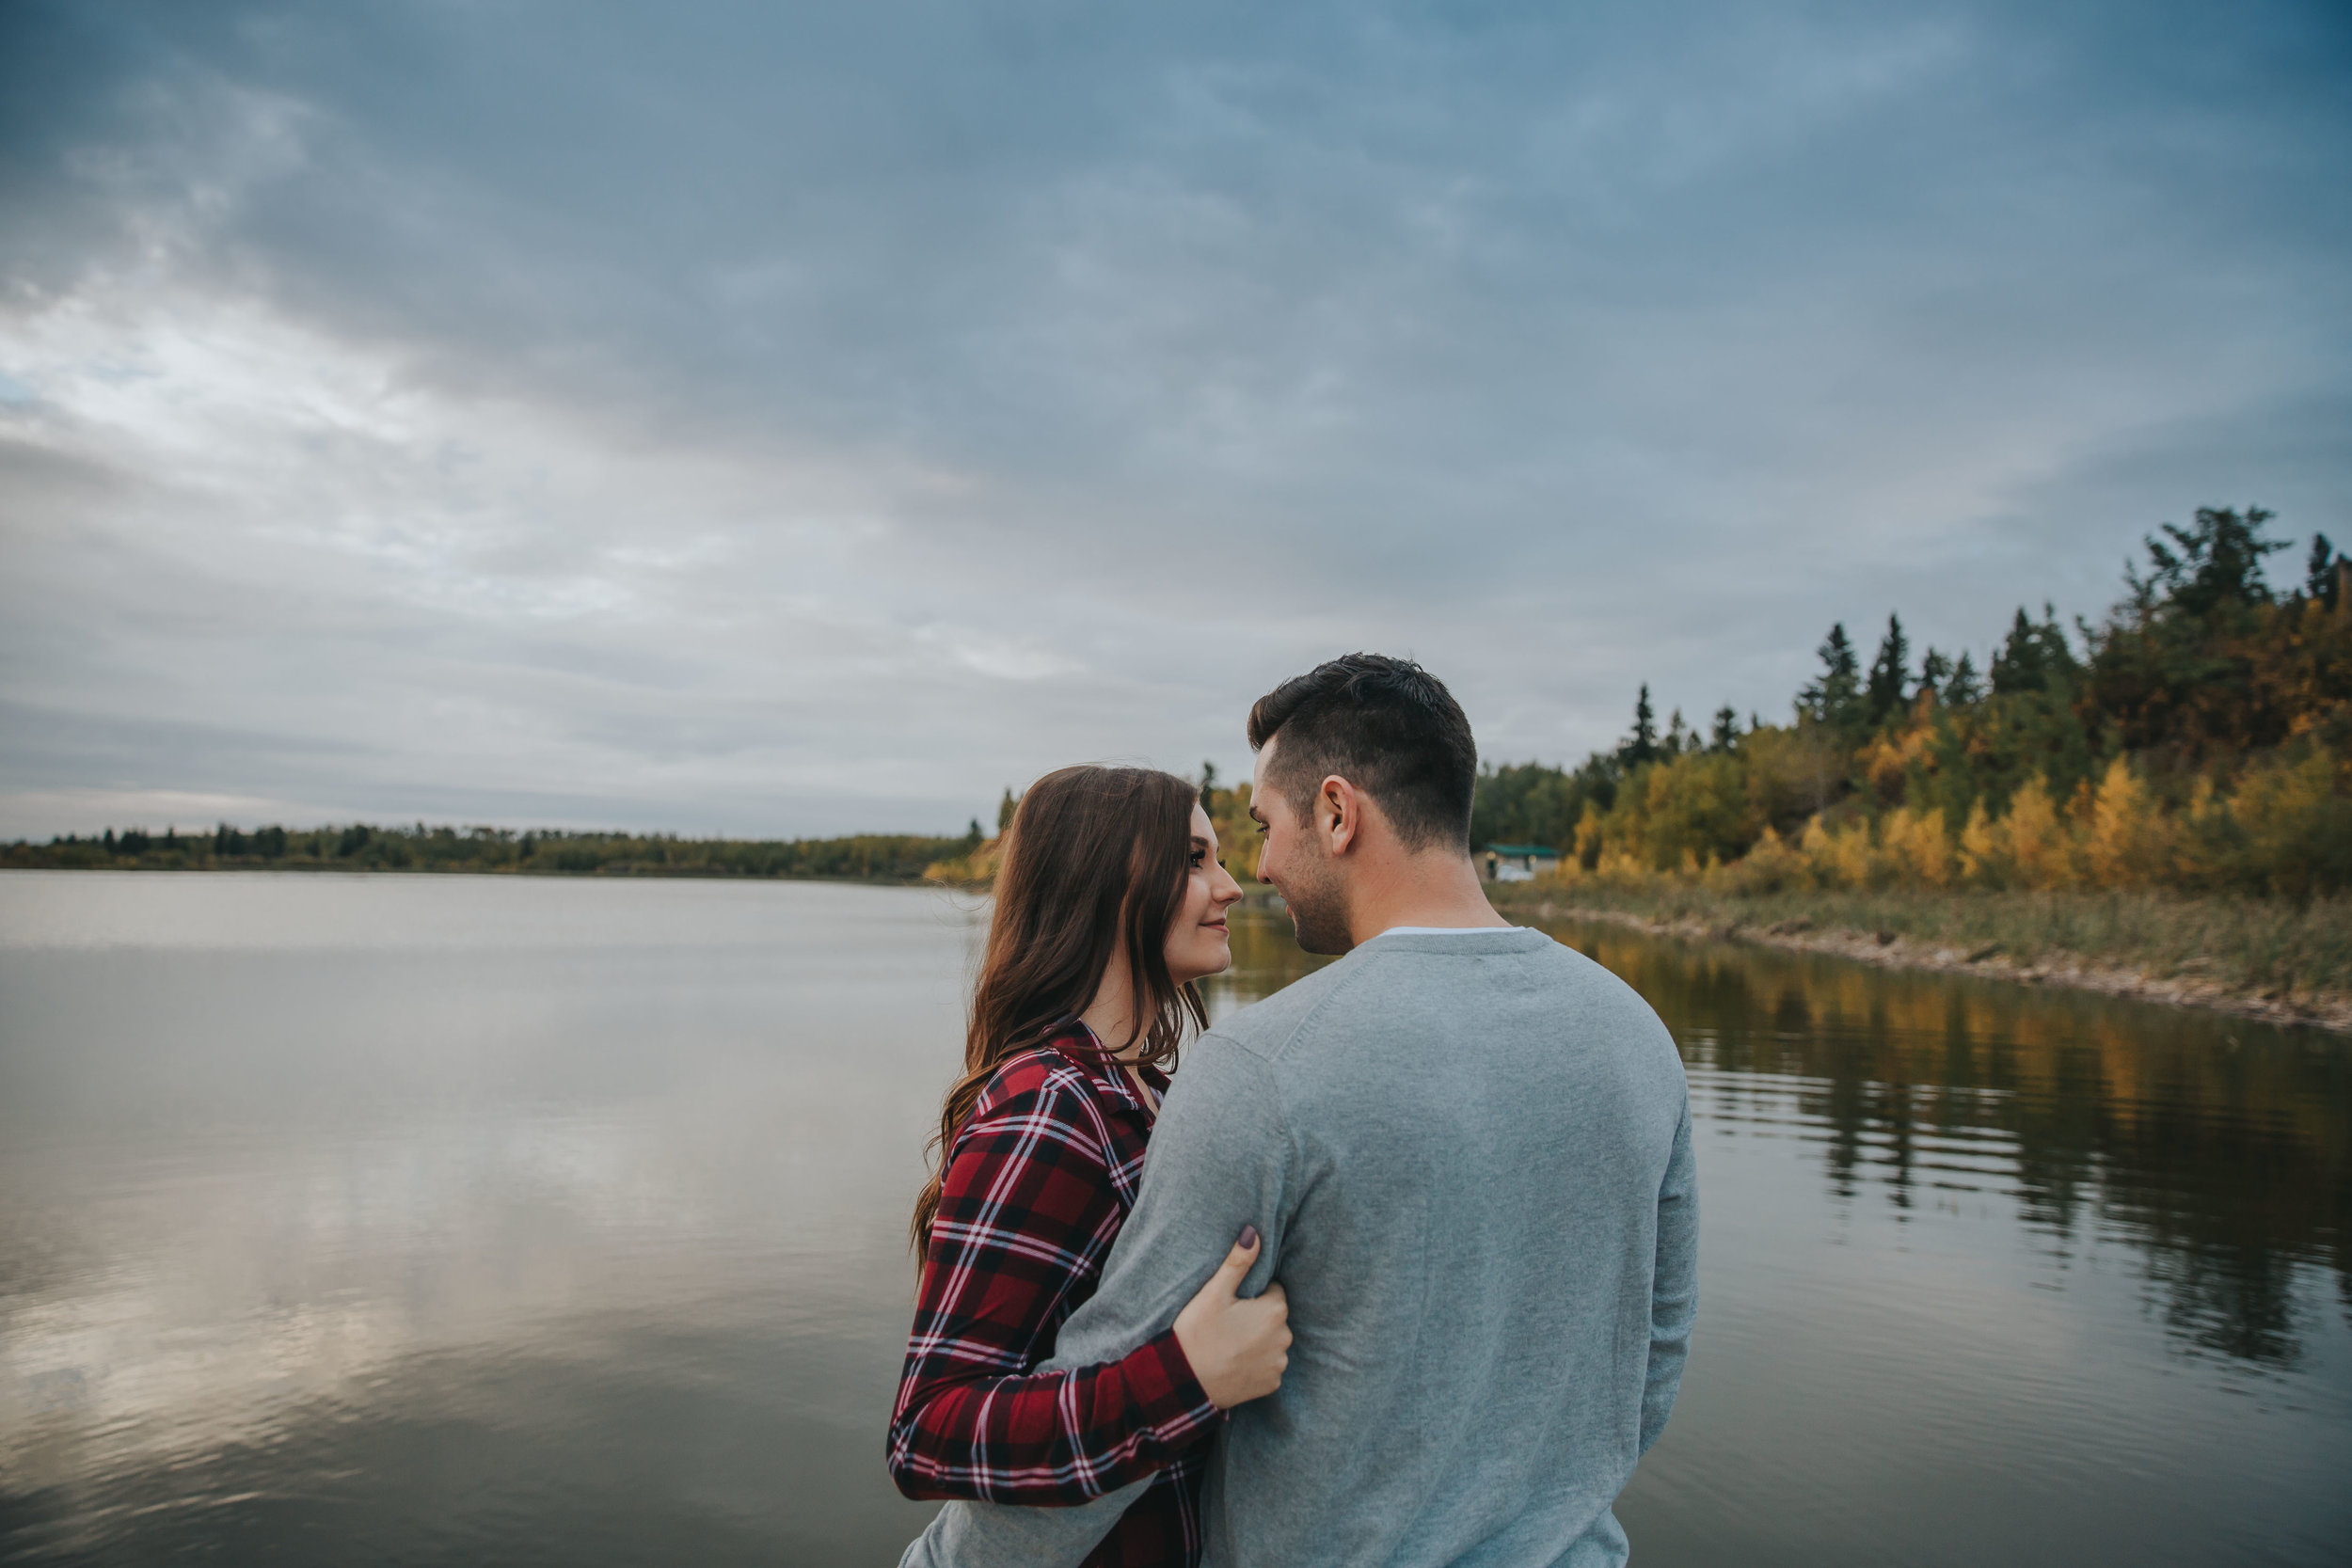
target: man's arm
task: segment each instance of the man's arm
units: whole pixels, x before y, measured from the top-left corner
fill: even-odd
[[[1256,1224],[1265,1241],[1241,1293],[1259,1294],[1276,1273],[1291,1201],[1291,1150],[1271,1075],[1261,1059],[1214,1033],[1196,1043],[1169,1087],[1151,1139],[1138,1200],[1113,1246],[1098,1291],[1064,1323],[1044,1371],[1118,1360],[1172,1326],[1175,1317],[1226,1258],[1244,1224]],[[1075,1568],[1142,1490],[1139,1484],[1089,1504],[1050,1510],[983,1503],[951,1502],[902,1561],[915,1568]]]
[[[1651,1297],[1651,1332],[1640,1436],[1640,1450],[1645,1453],[1663,1431],[1681,1380],[1696,1309],[1696,1266],[1698,1227],[1696,1180],[1690,1113],[1686,1101],[1658,1200],[1656,1254]]]
[[[1045,1370],[1075,1367],[1120,1357],[1165,1331],[1224,1259],[1245,1225],[1256,1225],[1265,1242],[1239,1293],[1247,1298],[1261,1293],[1278,1271],[1292,1198],[1288,1132],[1270,1070],[1257,1055],[1214,1034],[1197,1043],[1169,1089],[1150,1143],[1139,1198],[1111,1247],[1099,1291],[1064,1323]]]

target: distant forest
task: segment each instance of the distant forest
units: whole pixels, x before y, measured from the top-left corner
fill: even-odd
[[[2352,565],[2323,534],[2310,540],[2298,583],[2275,590],[2265,562],[2293,543],[2267,536],[2268,511],[2209,508],[2145,541],[2145,560],[2126,568],[2123,597],[2097,623],[2019,610],[1980,671],[1968,652],[1913,651],[1899,615],[1891,615],[1867,663],[1842,624],[1832,626],[1785,724],[1720,708],[1701,731],[1674,711],[1661,730],[1645,686],[1625,738],[1570,768],[1534,762],[1482,768],[1472,816],[1473,844],[1545,844],[1564,852],[1563,876],[1628,882],[1697,878],[1732,894],[1800,888],[2158,888],[2307,897],[2352,887]],[[572,874],[988,881],[999,845],[975,821],[962,838],[882,835],[771,842],[433,826],[146,832],[0,846],[0,866],[377,869]],[[1221,788],[1204,763],[1201,792],[1237,872],[1255,863],[1247,784]]]
[[[198,833],[108,829],[99,837],[58,837],[44,845],[0,845],[0,868],[389,870],[569,875],[830,879],[914,882],[936,861],[967,854],[982,841],[977,821],[962,838],[870,834],[829,839],[735,840],[600,832],[357,824],[304,830],[273,826],[247,832],[224,824]]]
[[[2125,575],[2124,595],[2102,620],[2062,626],[2047,605],[2038,620],[2022,608],[1980,671],[1968,653],[1914,652],[1899,616],[1891,615],[1867,664],[1841,623],[1828,630],[1816,676],[1794,696],[1790,721],[1772,725],[1723,707],[1701,731],[1674,712],[1661,732],[1645,686],[1625,739],[1571,768],[1532,763],[1483,770],[1473,813],[1473,842],[1542,844],[1563,850],[1566,877],[1709,877],[1734,892],[1804,886],[2161,887],[2306,896],[2352,884],[2352,567],[2323,534],[2311,539],[2298,583],[2283,593],[2270,585],[2264,562],[2293,544],[2267,536],[2268,511],[2201,508],[2188,527],[2166,525]]]

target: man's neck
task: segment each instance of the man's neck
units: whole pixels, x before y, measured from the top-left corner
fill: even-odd
[[[1360,872],[1349,892],[1347,924],[1351,944],[1359,944],[1396,926],[1451,928],[1507,927],[1509,924],[1494,911],[1467,855],[1437,851],[1397,858],[1393,865],[1367,875]]]

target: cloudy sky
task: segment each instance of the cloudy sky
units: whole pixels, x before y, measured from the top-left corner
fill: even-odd
[[[780,834],[960,828],[1006,784],[1083,757],[1244,769],[1246,705],[1279,677],[1357,646],[1415,655],[1454,685],[1491,758],[1571,760],[1623,729],[1638,682],[1696,719],[1724,702],[1779,717],[1833,619],[1868,640],[1899,609],[1915,641],[1982,651],[2021,600],[2096,614],[2140,534],[2201,504],[2265,504],[2291,536],[2352,536],[2352,22],[2341,4],[1267,6],[591,4],[469,0],[317,6],[11,0],[0,12],[0,834],[355,816]]]

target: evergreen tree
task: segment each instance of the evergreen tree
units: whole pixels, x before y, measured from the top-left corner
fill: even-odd
[[[1011,825],[1019,800],[1008,786],[1004,791],[997,815],[997,828],[1000,835]]]
[[[2325,533],[2314,533],[2307,564],[2306,594],[2331,610],[2336,608],[2338,597],[2338,562],[2343,559],[2336,555],[2329,540]]]
[[[1868,724],[1876,728],[1899,713],[1904,702],[1904,689],[1908,676],[1909,656],[1908,644],[1898,616],[1890,613],[1887,628],[1868,673],[1865,692],[1866,718]]]
[[[1203,811],[1214,811],[1213,798],[1216,788],[1216,772],[1213,762],[1204,759],[1200,776],[1201,780],[1199,791],[1199,800]]]
[[[1688,732],[1685,721],[1677,707],[1672,711],[1669,729],[1661,749],[1664,755],[1670,757],[1680,755],[1686,750],[1695,745],[1695,737]]]
[[[1632,732],[1618,748],[1617,756],[1621,766],[1628,768],[1638,767],[1657,759],[1660,753],[1654,711],[1651,705],[1648,687],[1645,682],[1640,687]]]
[[[1825,641],[1817,651],[1824,668],[1820,678],[1801,689],[1797,704],[1800,714],[1840,731],[1853,729],[1860,717],[1861,698],[1857,657],[1841,623],[1834,625]]]
[[[1740,732],[1736,710],[1727,704],[1717,710],[1712,720],[1709,751],[1726,753],[1735,748]]]
[[[2203,622],[2226,607],[2249,607],[2271,602],[2272,594],[2263,575],[2262,557],[2288,547],[2288,541],[2264,539],[2262,530],[2275,515],[2260,507],[2249,507],[2242,516],[2233,509],[2199,508],[2189,530],[2167,523],[2162,528],[2169,546],[2150,535],[2144,542],[2153,571],[2144,579],[2127,566],[2126,577],[2136,601],[2171,616]]]
[[[1914,703],[1921,696],[1932,695],[1940,697],[1952,673],[1952,662],[1931,645],[1922,656],[1919,678],[1912,695]]]
[[[1979,702],[1984,694],[1970,654],[1963,650],[1952,669],[1949,679],[1943,688],[1943,700],[1947,706],[1965,707]]]
[[[2072,651],[2063,629],[2057,624],[2053,608],[2045,602],[2043,622],[2036,624],[2020,606],[2003,645],[1994,653],[1991,670],[1991,689],[1994,694],[2072,690],[2081,669]]]
[[[2169,524],[2145,541],[2150,568],[2146,576],[2126,568],[2129,594],[2098,628],[2085,628],[2090,649],[2087,707],[2112,727],[2114,736],[2127,750],[2163,749],[2187,761],[2280,743],[2293,733],[2292,709],[2309,698],[2292,694],[2298,682],[2266,680],[2256,657],[2264,626],[2276,624],[2275,598],[2264,576],[2263,558],[2289,545],[2263,535],[2272,513],[2250,506],[2242,515],[2234,509],[2200,508],[2188,529]]]

